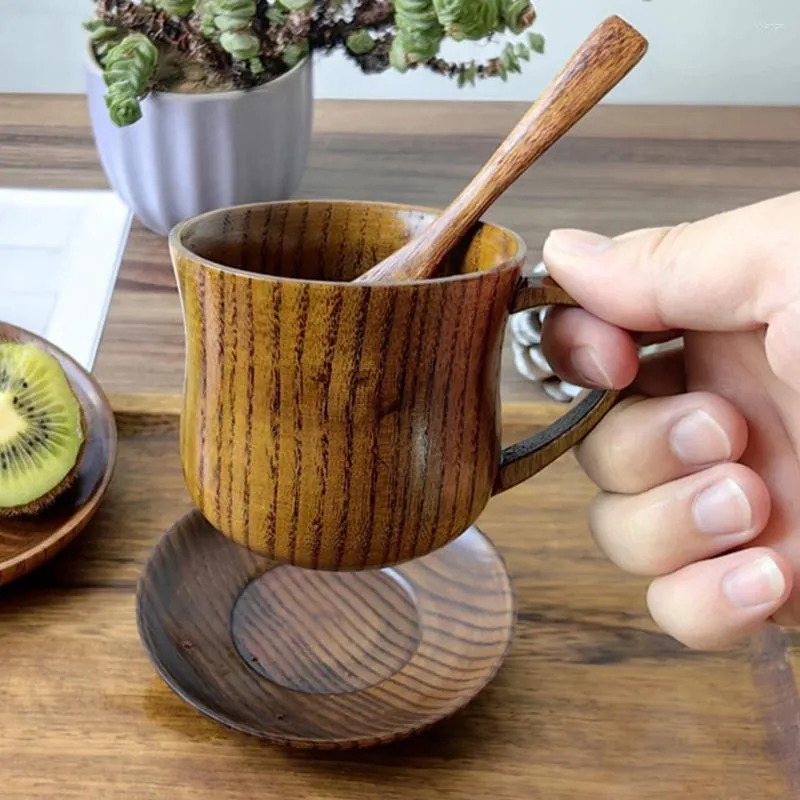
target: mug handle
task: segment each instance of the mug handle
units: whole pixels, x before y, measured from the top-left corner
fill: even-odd
[[[549,465],[588,435],[613,407],[621,393],[616,390],[594,390],[564,415],[546,428],[527,438],[502,450],[500,458],[500,464],[493,489],[493,495],[501,493],[528,479]],[[523,277],[515,293],[510,310],[511,314],[534,307],[556,305],[578,307],[578,303],[549,276]]]

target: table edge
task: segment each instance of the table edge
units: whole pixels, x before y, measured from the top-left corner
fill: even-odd
[[[115,416],[136,416],[141,417],[162,416],[180,416],[183,396],[171,393],[108,393],[107,396]],[[500,417],[503,426],[516,425],[544,426],[552,423],[565,414],[569,407],[561,403],[544,401],[542,402],[511,402],[502,404]]]

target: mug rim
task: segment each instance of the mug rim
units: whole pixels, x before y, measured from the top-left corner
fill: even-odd
[[[183,238],[190,227],[216,215],[248,209],[252,210],[273,207],[307,205],[345,205],[368,206],[440,215],[444,209],[434,207],[389,201],[354,200],[343,198],[294,198],[292,199],[244,203],[225,206],[194,215],[175,224],[168,234],[169,249],[175,254],[221,272],[254,280],[314,285],[350,287],[361,290],[404,286],[411,287],[479,279],[503,271],[524,266],[527,256],[527,244],[519,234],[504,225],[481,219],[476,224],[493,228],[508,236],[517,245],[517,252],[502,264],[487,270],[438,277],[377,284],[338,280],[327,281],[257,273],[217,262],[196,253],[185,244]]]

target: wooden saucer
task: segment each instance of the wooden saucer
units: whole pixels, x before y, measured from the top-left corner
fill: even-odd
[[[58,359],[84,411],[87,425],[87,441],[81,459],[78,476],[74,484],[47,509],[37,515],[10,519],[0,519],[0,586],[22,577],[42,565],[58,553],[82,531],[96,512],[111,480],[116,460],[118,441],[116,424],[112,408],[97,381],[78,363],[55,345],[31,332],[7,323],[0,323],[0,337],[35,343]]]
[[[354,572],[326,572],[276,565],[221,536],[196,510],[177,522],[157,543],[140,578],[137,595],[137,620],[141,640],[158,673],[184,701],[225,726],[278,743],[306,748],[333,749],[377,745],[410,736],[457,712],[485,687],[501,666],[512,639],[516,609],[509,576],[501,556],[481,531],[474,527],[440,550],[395,568]]]

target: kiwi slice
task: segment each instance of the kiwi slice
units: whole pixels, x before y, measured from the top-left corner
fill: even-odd
[[[48,506],[73,483],[85,441],[85,424],[82,409],[58,360],[33,342],[0,341],[0,516],[13,516],[38,513]]]

